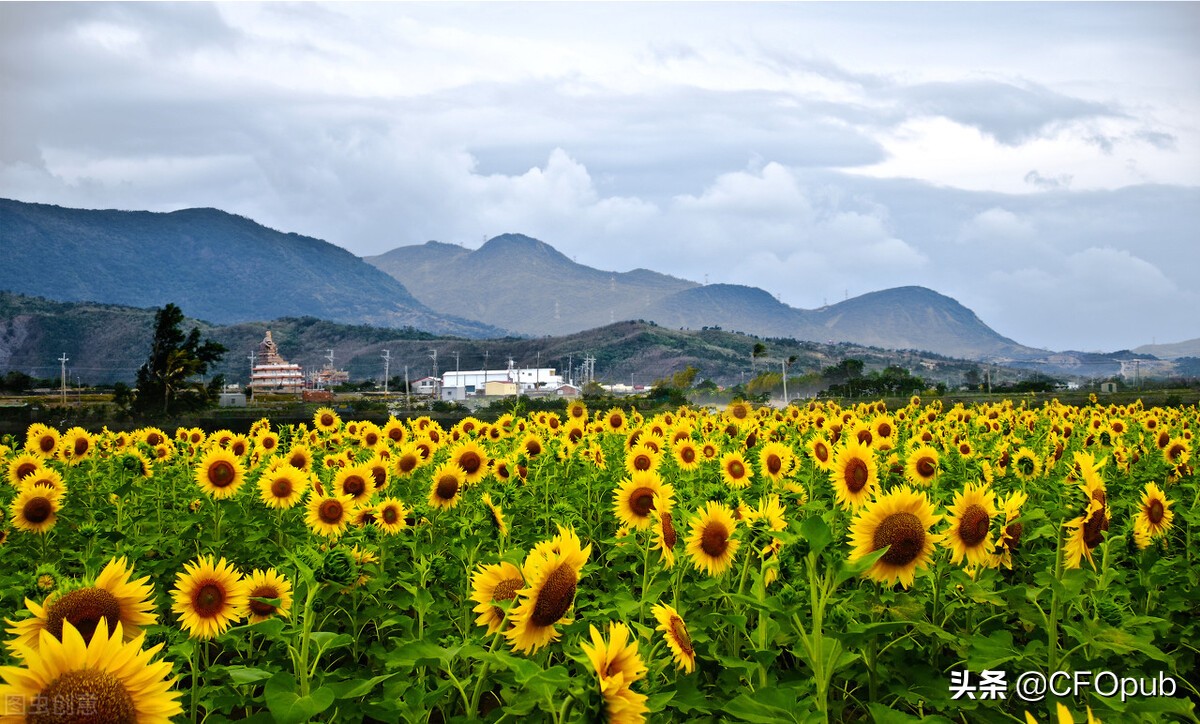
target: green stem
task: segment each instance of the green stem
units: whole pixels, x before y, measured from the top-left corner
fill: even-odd
[[[1058,589],[1061,585],[1064,559],[1063,542],[1063,521],[1060,521],[1058,528],[1058,536],[1054,577],[1058,585],[1052,588],[1051,609],[1047,627],[1048,635],[1047,658],[1047,674],[1056,671],[1057,660],[1058,638],[1059,600]]]
[[[193,722],[197,722],[198,700],[198,669],[199,641],[193,640],[190,659],[191,673],[191,690],[190,713],[189,719]]]

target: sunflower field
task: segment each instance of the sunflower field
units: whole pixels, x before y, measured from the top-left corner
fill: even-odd
[[[463,419],[448,429],[425,417],[376,424],[317,409],[310,424],[274,427],[263,418],[245,434],[194,429],[61,430],[38,424],[0,447],[0,638],[0,721],[70,722],[867,721],[1197,721],[1200,656],[1200,486],[1193,469],[1197,407],[1073,406],[1005,401],[967,407],[913,398],[906,407],[815,402],[778,410],[735,402],[723,410],[683,408],[652,416],[573,403],[564,412]]]

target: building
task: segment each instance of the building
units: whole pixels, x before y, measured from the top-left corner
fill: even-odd
[[[441,399],[450,400],[460,400],[472,395],[493,394],[485,390],[494,383],[508,383],[515,386],[514,391],[507,394],[524,394],[533,392],[556,389],[565,382],[554,368],[516,368],[512,359],[509,359],[507,368],[499,370],[485,370],[449,371],[444,373],[441,380]]]
[[[411,382],[411,391],[413,394],[433,396],[437,396],[439,385],[439,379],[430,375]]]
[[[270,330],[268,330],[255,355],[251,355],[252,365],[249,387],[257,391],[302,392],[306,383],[301,365],[289,363],[280,356]]]

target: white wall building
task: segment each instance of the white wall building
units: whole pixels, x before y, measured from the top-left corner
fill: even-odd
[[[470,395],[483,394],[487,383],[492,382],[510,382],[516,384],[521,393],[544,389],[555,389],[564,383],[563,377],[556,373],[556,368],[516,368],[510,358],[507,369],[489,370],[448,371],[443,374],[441,382],[443,400],[460,400]]]

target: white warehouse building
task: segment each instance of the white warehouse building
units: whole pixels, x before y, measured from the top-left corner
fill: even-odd
[[[476,394],[483,395],[488,382],[514,382],[521,394],[543,389],[556,389],[564,383],[563,377],[557,373],[555,368],[515,368],[510,358],[507,369],[450,371],[443,373],[441,400],[460,400]]]

